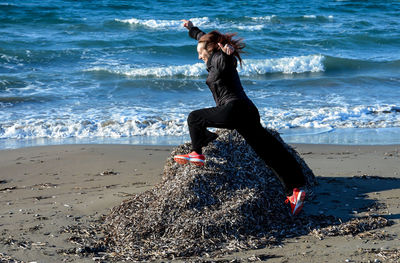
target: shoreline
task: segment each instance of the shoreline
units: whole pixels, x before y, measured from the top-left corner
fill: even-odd
[[[290,144],[330,145],[349,146],[353,146],[364,145],[368,146],[379,145],[400,145],[400,127],[392,127],[390,128],[343,128],[339,129],[331,128],[305,128],[283,129],[278,131],[284,141]],[[62,138],[11,139],[0,139],[0,150],[9,149],[16,149],[28,147],[60,145],[85,145],[89,144],[102,145],[114,144],[119,145],[172,146],[176,146],[184,143],[190,140],[190,136],[187,134],[180,136],[136,136],[115,138],[105,137],[81,138],[72,137]]]
[[[161,180],[165,160],[175,146],[97,144],[39,146],[8,150],[0,150],[0,231],[2,237],[0,241],[0,259],[2,253],[15,259],[26,261],[52,262],[66,260],[80,262],[93,262],[92,258],[77,258],[62,252],[77,247],[69,241],[68,226],[94,223],[97,218],[133,195],[150,189]],[[367,249],[400,249],[398,239],[400,235],[400,208],[398,204],[400,195],[400,145],[359,145],[289,144],[297,150],[314,172],[319,183],[316,189],[316,199],[306,203],[302,213],[309,214],[330,214],[345,220],[365,215],[371,209],[375,209],[373,213],[393,220],[394,225],[375,230],[376,234],[385,231],[386,235],[383,239],[377,240],[371,237],[347,236],[326,237],[323,241],[309,235],[285,239],[280,246],[256,250],[236,252],[223,258],[230,260],[237,258],[248,259],[254,255],[260,258],[268,258],[268,262],[314,261],[335,262],[343,262],[347,259],[357,262],[368,259],[382,259],[376,254],[366,253]],[[382,205],[374,206],[375,201]]]

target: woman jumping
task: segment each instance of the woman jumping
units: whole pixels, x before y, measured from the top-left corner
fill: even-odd
[[[274,172],[282,183],[288,197],[286,202],[290,202],[292,214],[297,215],[303,207],[305,192],[299,188],[305,185],[305,179],[301,167],[294,157],[275,137],[262,127],[258,110],[244,92],[237,70],[237,60],[242,65],[242,60],[240,54],[245,46],[241,39],[234,39],[235,34],[222,34],[216,30],[206,34],[188,20],[183,20],[183,26],[189,30],[189,36],[198,40],[197,51],[200,59],[205,62],[208,73],[206,82],[212,93],[217,107],[206,108],[193,111],[188,116],[189,131],[192,143],[192,153],[174,156],[174,160],[180,164],[192,163],[199,166],[204,166],[205,157],[202,153],[202,148],[219,136],[207,129],[208,127],[234,129],[243,136],[246,141],[258,155]]]

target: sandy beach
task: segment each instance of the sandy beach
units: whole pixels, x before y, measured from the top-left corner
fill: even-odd
[[[57,262],[93,262],[93,257],[81,258],[63,252],[76,246],[70,241],[66,228],[78,224],[92,224],[102,215],[132,195],[151,188],[160,181],[165,161],[174,147],[170,146],[89,145],[63,145],[26,148],[0,151],[0,262]],[[260,260],[270,262],[395,262],[400,259],[393,256],[400,248],[399,236],[400,232],[400,157],[400,145],[371,146],[314,145],[297,144],[293,145],[317,176],[319,184],[316,188],[316,198],[306,203],[302,214],[320,214],[333,215],[345,221],[368,214],[379,215],[391,220],[393,224],[384,228],[364,232],[354,236],[350,235],[319,238],[312,234],[284,239],[279,246],[256,250],[236,252],[217,259],[204,257],[204,261],[233,261],[244,262]]]

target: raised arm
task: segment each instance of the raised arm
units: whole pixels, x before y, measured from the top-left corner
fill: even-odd
[[[205,32],[201,31],[197,26],[196,28],[190,20],[188,20],[183,19],[180,21],[184,22],[183,26],[189,30],[189,36],[195,39],[195,40],[199,40],[204,34],[205,36]]]

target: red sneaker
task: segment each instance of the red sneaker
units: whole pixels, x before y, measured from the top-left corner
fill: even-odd
[[[194,150],[193,152],[185,155],[178,155],[174,156],[174,160],[178,163],[181,164],[185,164],[189,162],[195,165],[200,166],[204,166],[205,158],[205,156],[201,154],[197,154]]]
[[[285,203],[289,203],[290,201],[292,215],[297,215],[301,210],[303,206],[306,193],[302,190],[297,189],[299,188],[294,188],[293,190],[293,194],[292,196],[288,196],[286,200],[285,199]]]

